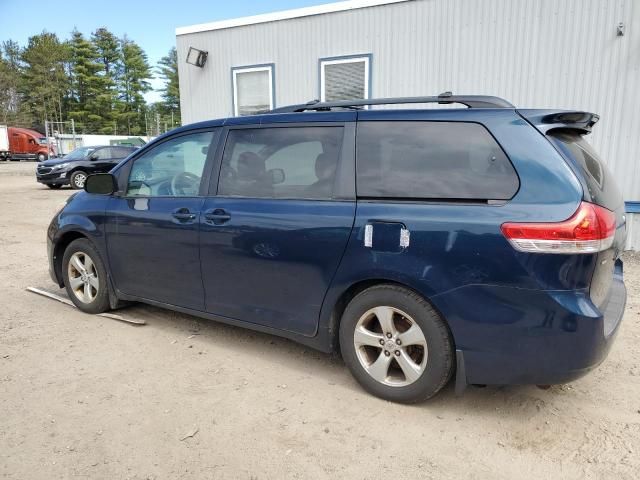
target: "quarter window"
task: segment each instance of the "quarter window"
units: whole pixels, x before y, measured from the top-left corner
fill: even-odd
[[[283,128],[240,129],[230,131],[223,156],[218,191],[219,195],[266,198],[330,199],[332,195],[337,166],[342,146],[343,127],[293,127]]]
[[[232,68],[233,86],[233,94],[234,116],[240,116],[251,115],[264,113],[274,108],[274,70],[273,65],[265,65],[261,66]]]
[[[519,188],[519,181],[516,173],[508,158],[494,139],[484,127],[475,123],[453,122],[380,122],[371,121],[358,123],[357,142],[357,193],[359,197],[394,198],[484,200],[509,200]]]
[[[209,131],[179,136],[162,143],[135,159],[130,172],[127,190],[127,196],[198,196],[201,180],[210,145],[216,132]]]
[[[366,99],[370,98],[369,86],[370,80],[370,56],[362,56],[360,57],[347,57],[332,59],[323,59],[320,61],[321,101],[334,101],[358,99]]]

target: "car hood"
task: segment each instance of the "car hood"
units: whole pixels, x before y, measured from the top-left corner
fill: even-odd
[[[77,159],[72,160],[70,159],[65,159],[65,157],[61,157],[63,158],[50,159],[39,163],[38,165],[45,166],[53,166],[58,164],[76,162],[80,161]]]

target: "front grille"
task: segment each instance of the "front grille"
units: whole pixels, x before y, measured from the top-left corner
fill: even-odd
[[[47,174],[51,172],[53,168],[49,167],[45,167],[41,166],[42,167],[38,167],[37,170],[38,174]]]

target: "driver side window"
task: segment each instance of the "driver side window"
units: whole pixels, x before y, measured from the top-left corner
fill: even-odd
[[[160,144],[136,159],[133,164],[129,176],[127,190],[127,196],[198,196],[200,184],[208,152],[215,132],[210,131],[184,135],[171,139]]]

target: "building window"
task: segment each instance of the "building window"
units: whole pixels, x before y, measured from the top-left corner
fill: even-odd
[[[371,60],[371,55],[363,55],[359,56],[354,56],[320,59],[320,93],[321,101],[334,101],[358,99],[366,99],[370,98]]]
[[[233,107],[235,116],[241,116],[257,114],[266,112],[274,108],[275,104],[274,85],[274,64],[243,67],[236,67],[232,68],[233,93]]]

